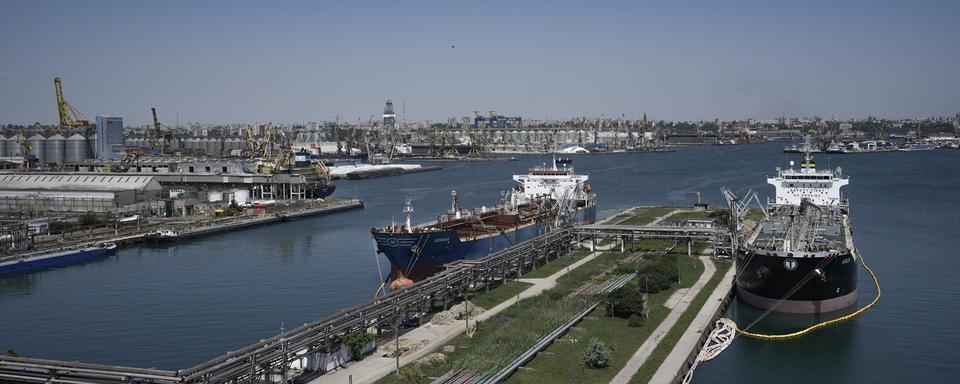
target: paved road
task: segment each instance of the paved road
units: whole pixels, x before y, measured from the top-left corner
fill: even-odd
[[[631,357],[626,364],[610,382],[614,384],[627,384],[630,380],[647,360],[659,343],[674,325],[680,317],[689,306],[694,297],[699,293],[710,278],[715,273],[716,268],[709,256],[701,256],[700,258],[703,262],[705,267],[704,272],[662,322],[657,327],[635,353]]]
[[[660,383],[667,384],[672,383],[689,355],[695,349],[703,331],[709,324],[714,314],[721,304],[723,299],[731,290],[736,269],[731,267],[708,298],[704,305],[676,344],[671,352],[652,377],[651,383]]]

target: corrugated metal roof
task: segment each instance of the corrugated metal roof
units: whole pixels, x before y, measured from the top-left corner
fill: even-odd
[[[50,190],[73,191],[103,191],[158,190],[162,189],[161,185],[151,176],[129,175],[87,175],[65,174],[0,174],[0,190]]]

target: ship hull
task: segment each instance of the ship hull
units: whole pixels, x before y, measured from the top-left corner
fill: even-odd
[[[307,191],[307,198],[318,198],[322,199],[327,197],[334,193],[336,188],[335,184],[327,182],[325,183],[320,183],[314,186],[309,187]]]
[[[857,295],[858,259],[848,252],[826,257],[789,257],[763,254],[763,252],[755,254],[751,251],[739,250],[736,257],[738,275],[736,282],[738,297],[743,302],[762,309],[772,309],[777,312],[801,314],[814,314],[831,312],[846,308],[856,303]]]
[[[545,220],[515,228],[497,235],[468,240],[461,239],[455,230],[449,230],[413,233],[373,232],[378,252],[382,254],[391,262],[391,278],[403,276],[414,281],[419,281],[442,270],[444,265],[458,261],[475,259],[483,257],[552,230],[552,220]],[[574,211],[573,222],[586,224],[593,223],[596,217],[596,206],[589,206]]]
[[[109,256],[116,253],[116,245],[110,245],[101,247],[93,247],[33,256],[29,256],[18,259],[0,263],[0,275],[25,273],[37,270],[62,266],[81,263],[98,258]]]

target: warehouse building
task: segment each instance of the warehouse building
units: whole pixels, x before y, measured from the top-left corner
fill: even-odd
[[[0,212],[7,215],[16,214],[35,216],[39,214],[80,212],[117,213],[149,212],[156,210],[162,186],[153,176],[128,175],[56,174],[48,174],[0,174]]]

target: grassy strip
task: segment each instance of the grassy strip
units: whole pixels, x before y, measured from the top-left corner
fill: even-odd
[[[744,219],[748,220],[752,220],[755,222],[759,222],[760,219],[764,217],[764,214],[762,210],[758,208],[751,208]]]
[[[547,334],[566,322],[589,305],[588,301],[582,298],[554,301],[542,295],[524,300],[518,305],[512,306],[488,321],[479,323],[475,334],[471,338],[464,334],[459,335],[446,345],[455,347],[455,352],[445,353],[446,361],[432,365],[411,365],[403,368],[400,376],[391,374],[376,382],[381,383],[430,383],[432,377],[438,377],[449,371],[462,369],[478,372],[493,372],[506,365],[537,342],[543,335]]]
[[[702,211],[693,211],[679,212],[672,215],[666,219],[662,223],[667,225],[679,223],[686,219],[693,218],[710,218],[712,213],[716,210],[704,210]]]
[[[590,253],[588,249],[577,249],[571,252],[551,261],[545,265],[540,266],[534,271],[528,273],[523,276],[525,278],[543,278],[548,277],[570,265]]]
[[[636,209],[633,213],[632,217],[617,223],[624,225],[645,225],[651,223],[659,217],[666,215],[676,209],[672,207],[642,207]]]
[[[650,381],[653,375],[663,362],[672,350],[682,335],[687,329],[708,298],[732,264],[729,262],[720,262],[714,261],[717,265],[717,270],[700,292],[697,295],[688,307],[671,329],[659,343],[650,356],[637,372],[631,379],[630,383],[646,383]]]
[[[602,272],[615,265],[630,253],[606,252],[595,259],[580,266],[558,280],[558,285],[542,295],[524,300],[485,322],[481,323],[474,337],[468,337],[464,334],[459,335],[447,344],[456,347],[454,352],[448,353],[445,363],[426,366],[408,366],[403,369],[401,376],[391,374],[376,382],[381,383],[428,383],[431,377],[438,377],[453,369],[469,369],[482,372],[504,365],[534,344],[539,338],[560,326],[589,304],[582,299],[568,300],[564,298],[572,291],[593,278],[599,279]],[[511,282],[470,299],[472,303],[482,306],[479,300],[494,304],[497,297],[507,299],[514,296],[517,288]],[[496,293],[503,288],[509,288],[503,293]],[[563,265],[552,261],[544,267],[554,264]]]
[[[577,344],[554,343],[544,351],[553,355],[540,355],[525,366],[536,371],[519,371],[507,380],[512,383],[552,383],[565,382],[588,383],[607,383],[612,379],[669,313],[670,309],[662,305],[676,291],[676,287],[649,296],[648,317],[644,325],[639,327],[629,327],[626,319],[605,316],[605,311],[601,308],[596,309],[589,317],[576,326],[582,331],[571,331],[564,338],[578,338]],[[580,356],[591,338],[597,338],[614,348],[609,366],[601,369],[589,369],[579,366]],[[680,287],[690,287],[705,269],[699,259],[682,256],[680,260]],[[652,245],[646,241],[646,246]]]
[[[518,281],[509,281],[504,284],[495,287],[488,292],[485,292],[470,296],[470,302],[473,304],[485,309],[489,309],[509,299],[514,297],[518,294],[533,285],[532,284]]]

